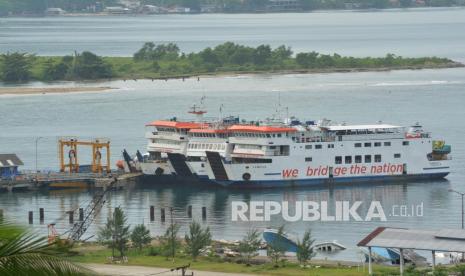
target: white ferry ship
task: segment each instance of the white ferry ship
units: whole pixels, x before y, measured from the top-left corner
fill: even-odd
[[[297,186],[334,183],[385,181],[415,179],[444,178],[449,172],[451,147],[442,141],[433,140],[430,133],[426,132],[418,123],[409,128],[387,124],[359,125],[332,124],[326,120],[317,123],[311,122],[303,123],[296,120],[288,124],[276,125],[234,125],[229,128],[230,159],[220,157],[217,153],[207,151],[208,163],[207,168],[208,178],[216,183],[224,186],[257,188],[262,187],[274,187]]]
[[[236,120],[223,123],[156,121],[148,125],[155,129],[147,134],[149,156],[141,166],[145,174],[175,180],[183,179],[192,182],[200,181],[231,187],[246,187],[251,188],[297,186],[336,183],[441,178],[449,174],[449,168],[451,147],[442,141],[435,140],[418,124],[408,128],[386,124],[358,125],[333,124],[326,119],[316,123],[312,121],[303,123],[296,120],[290,120],[286,123],[240,123]]]
[[[151,176],[149,180],[155,182],[165,182],[194,181],[209,178],[205,169],[207,159],[206,154],[207,151],[217,153],[222,157],[228,158],[227,153],[230,152],[228,141],[229,132],[227,128],[232,125],[239,123],[239,118],[231,116],[219,119],[207,118],[203,117],[206,111],[194,105],[189,113],[196,115],[195,121],[180,121],[175,118],[168,120],[157,120],[146,125],[147,153],[144,158],[143,162],[139,163],[142,171],[146,176]]]

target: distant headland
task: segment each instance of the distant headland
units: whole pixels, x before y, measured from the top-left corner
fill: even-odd
[[[373,10],[399,8],[434,7],[456,7],[465,6],[465,0],[350,0],[346,1],[338,0],[243,0],[72,0],[50,0],[46,1],[26,0],[0,0],[0,16],[61,16],[66,15],[70,16],[89,15],[120,15],[143,14],[187,14],[210,13],[265,13],[288,12],[309,12],[317,10]]]
[[[67,80],[73,81],[80,80],[137,79],[159,79],[195,77],[205,75],[259,74],[264,73],[284,74],[289,73],[317,73],[400,70],[411,69],[441,68],[464,67],[461,63],[446,58],[434,57],[403,57],[392,54],[387,54],[383,57],[358,57],[342,56],[338,54],[324,54],[316,52],[308,52],[294,53],[291,48],[284,45],[274,48],[267,45],[252,47],[228,42],[193,53],[182,53],[177,45],[173,43],[155,45],[152,41],[147,43],[131,57],[102,57],[87,51],[66,56],[37,56],[33,54],[16,52],[10,53],[4,53],[0,55],[0,81],[11,83],[27,82],[33,80],[45,82]]]

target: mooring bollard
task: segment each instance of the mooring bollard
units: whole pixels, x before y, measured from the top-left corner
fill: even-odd
[[[33,224],[33,212],[31,211],[29,211],[28,216],[29,224]]]
[[[206,220],[207,215],[206,208],[207,207],[202,207],[202,219],[205,220]]]
[[[189,205],[188,208],[187,213],[189,218],[192,218],[192,205]]]
[[[152,221],[153,222],[155,217],[154,210],[154,206],[150,206],[150,221]]]
[[[44,222],[44,208],[39,208],[39,219],[41,224],[45,223]]]
[[[164,222],[165,222],[165,209],[163,208],[161,208],[161,221]]]
[[[69,216],[69,223],[72,224],[74,223],[74,211],[70,211],[68,212]]]
[[[84,209],[83,208],[79,208],[79,221],[83,221],[84,219]]]

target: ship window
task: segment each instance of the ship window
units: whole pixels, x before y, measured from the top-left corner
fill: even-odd
[[[374,161],[378,163],[381,162],[381,155],[377,154],[379,155],[375,155],[374,157]]]
[[[362,163],[362,156],[360,155],[356,155],[355,158],[355,163]]]
[[[353,145],[357,148],[362,146],[362,144],[360,143],[356,143]]]
[[[334,144],[328,144],[328,148],[334,148]]]
[[[376,147],[380,147],[381,146],[381,142],[375,142],[374,145]]]
[[[277,137],[281,137],[283,135],[279,133],[278,135],[277,133]]]
[[[312,149],[312,145],[307,145],[306,144],[305,149]]]
[[[272,137],[276,137],[276,135],[274,134],[272,134]]]
[[[271,146],[268,148],[272,149],[276,149],[276,146]]]
[[[351,164],[352,162],[352,156],[345,156],[345,164]]]
[[[271,135],[270,134],[266,134],[267,138],[271,138]]]
[[[407,146],[409,145],[409,141],[404,141],[403,140],[402,145]]]
[[[342,156],[336,156],[335,159],[335,164],[342,164]]]
[[[364,143],[364,147],[371,147],[371,143]]]
[[[384,142],[384,146],[391,146],[391,142]]]
[[[371,163],[371,155],[365,155],[365,163]]]
[[[316,146],[315,144],[315,149],[322,149],[322,145],[321,144],[317,144]]]
[[[312,157],[306,157],[305,160],[307,162],[312,162]]]
[[[308,136],[306,139],[307,144],[308,143],[310,142],[310,138]]]
[[[401,154],[400,153],[396,153],[395,155],[394,153],[394,158],[401,158]]]

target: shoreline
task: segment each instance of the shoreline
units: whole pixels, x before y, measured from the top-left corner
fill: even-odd
[[[0,95],[36,95],[40,94],[44,95],[49,94],[58,94],[79,93],[90,93],[108,91],[116,89],[112,87],[83,87],[0,87]]]
[[[464,68],[465,64],[458,62],[447,63],[449,64],[425,66],[407,66],[391,67],[369,68],[340,68],[318,69],[273,70],[267,71],[221,71],[209,73],[191,74],[149,77],[149,76],[114,77],[109,79],[100,79],[92,80],[92,82],[99,83],[118,81],[156,80],[168,81],[169,80],[191,79],[214,78],[245,76],[273,76],[292,75],[296,74],[300,75],[349,73],[378,72],[385,72],[405,70],[449,69],[456,68]],[[90,86],[70,87],[62,86],[40,87],[8,86],[1,86],[3,82],[0,82],[0,96],[11,95],[9,96],[30,95],[35,95],[81,93],[87,93],[108,92],[119,88],[120,87],[102,86]],[[74,82],[80,84],[84,84],[90,80],[69,80],[69,82]],[[34,80],[40,82],[40,80]]]
[[[226,71],[222,72],[222,71],[211,73],[206,73],[194,75],[179,76],[169,77],[160,77],[157,79],[164,79],[168,78],[175,79],[179,79],[185,77],[223,77],[227,76],[250,75],[272,75],[309,74],[321,74],[344,73],[351,73],[374,72],[385,72],[405,70],[414,70],[437,69],[441,69],[464,68],[465,64],[458,62],[454,62],[446,64],[441,65],[421,66],[408,66],[390,67],[368,68],[340,68],[318,69],[319,68],[311,69],[280,70],[260,71]]]
[[[114,14],[106,12],[68,12],[58,15],[34,14],[24,14],[2,15],[0,18],[51,18],[94,17],[126,17],[149,16],[183,15],[227,15],[270,14],[296,14],[319,13],[332,13],[357,12],[361,13],[374,12],[401,12],[424,11],[460,10],[465,9],[465,6],[452,6],[415,6],[402,8],[402,7],[371,8],[358,8],[326,9],[296,10],[266,11],[258,10],[230,12],[223,11],[211,12],[175,12],[153,13],[134,13]]]

